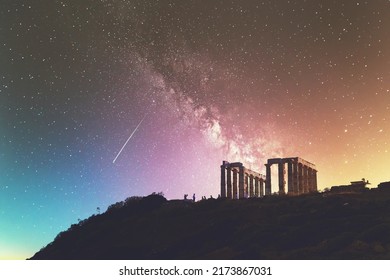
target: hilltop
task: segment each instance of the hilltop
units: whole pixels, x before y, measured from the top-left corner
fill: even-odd
[[[287,196],[268,196],[260,198],[238,200],[210,199],[197,202],[187,201],[168,201],[163,196],[156,194],[141,198],[129,198],[125,201],[111,205],[105,213],[94,215],[87,219],[71,226],[68,230],[59,234],[54,241],[35,254],[31,259],[390,259],[390,191],[374,189],[356,193],[335,193],[329,192],[291,197]]]

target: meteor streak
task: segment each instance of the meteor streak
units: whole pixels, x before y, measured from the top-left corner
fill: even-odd
[[[140,126],[147,115],[147,113],[142,119],[137,126],[133,131],[124,144],[116,156],[113,161],[114,164],[115,162],[125,147],[129,141],[133,136],[139,127]]]

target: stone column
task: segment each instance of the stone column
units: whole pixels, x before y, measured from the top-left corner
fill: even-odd
[[[255,197],[259,197],[259,178],[257,177],[254,178],[255,182]]]
[[[232,171],[230,165],[227,169],[227,198],[232,199],[232,188],[231,171]]]
[[[307,193],[308,191],[308,166],[304,165],[303,168],[303,193]]]
[[[316,192],[318,190],[317,181],[317,170],[313,169],[313,190]]]
[[[313,168],[309,168],[309,192],[313,192],[315,191],[314,184],[314,170]]]
[[[265,195],[271,195],[271,164],[265,164],[266,168],[266,173],[265,190]]]
[[[259,185],[260,193],[260,197],[263,197],[264,195],[264,179],[262,178],[260,178],[259,182],[260,180],[260,187]]]
[[[310,191],[310,175],[311,175],[310,171],[310,167],[307,166],[307,174],[306,185],[307,183],[306,188],[306,193],[309,193]]]
[[[293,191],[294,195],[298,195],[299,193],[299,187],[300,189],[299,182],[299,175],[298,162],[294,161],[293,164]]]
[[[302,163],[298,163],[298,183],[299,181],[298,186],[298,194],[300,194],[304,193],[303,171],[303,167]]]
[[[249,176],[246,172],[245,174],[245,178],[244,189],[244,198],[248,198],[249,190]]]
[[[281,195],[285,194],[285,164],[283,162],[279,162],[278,166],[279,186],[279,194]]]
[[[244,167],[242,166],[240,167],[239,168],[239,199],[241,199],[245,197],[244,192],[244,179],[245,181]]]
[[[233,199],[237,199],[238,198],[237,194],[238,194],[237,178],[238,172],[236,169],[233,169]]]
[[[288,161],[288,195],[294,195],[294,178],[293,169],[293,165],[292,161]]]
[[[225,165],[221,165],[221,197],[224,198],[226,197],[226,190],[225,173]]]
[[[250,182],[249,180],[249,196],[247,197],[254,197],[254,187],[253,183],[254,177],[255,176],[251,175],[249,177]]]

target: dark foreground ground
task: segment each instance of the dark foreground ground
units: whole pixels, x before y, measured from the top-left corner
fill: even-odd
[[[327,193],[307,195],[298,197],[272,196],[257,199],[235,200],[210,199],[194,203],[183,201],[167,201],[163,196],[153,195],[142,198],[131,198],[111,206],[105,213],[93,216],[59,234],[54,241],[35,254],[31,259],[390,259],[390,191],[368,190],[359,194],[337,194]]]

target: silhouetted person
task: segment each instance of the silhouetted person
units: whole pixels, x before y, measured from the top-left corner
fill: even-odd
[[[185,194],[184,196],[184,200],[187,200],[188,194]]]
[[[196,198],[194,193],[193,196],[193,202],[195,202]]]

